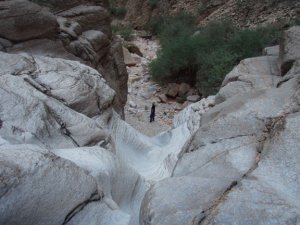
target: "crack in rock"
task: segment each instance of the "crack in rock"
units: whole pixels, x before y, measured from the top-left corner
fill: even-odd
[[[91,195],[89,199],[86,200],[78,205],[73,209],[69,212],[65,218],[64,223],[63,221],[62,225],[66,225],[74,216],[85,208],[89,203],[94,202],[100,201],[104,198],[104,194],[101,192],[99,195],[98,190]]]

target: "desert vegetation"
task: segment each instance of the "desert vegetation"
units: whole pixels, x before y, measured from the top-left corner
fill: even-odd
[[[197,26],[194,19],[191,15],[183,14],[169,17],[156,17],[149,23],[148,28],[155,34],[157,34],[161,44],[161,49],[158,53],[158,57],[150,63],[150,71],[153,79],[160,82],[179,81],[183,81],[195,84],[201,93],[205,96],[215,93],[219,88],[224,77],[242,59],[261,55],[262,49],[267,46],[276,44],[279,34],[279,29],[272,26],[257,27],[252,29],[248,28],[239,28],[235,26],[229,21],[214,22],[201,27]]]

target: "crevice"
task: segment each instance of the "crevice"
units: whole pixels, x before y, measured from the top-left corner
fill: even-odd
[[[254,134],[240,134],[242,135],[237,135],[235,136],[217,139],[210,141],[210,144],[215,144],[221,142],[225,140],[227,140],[243,137],[249,137],[253,136],[252,137],[256,135]]]
[[[81,203],[74,208],[69,212],[65,218],[64,223],[63,221],[62,225],[66,225],[74,216],[85,208],[89,203],[93,202],[100,201],[104,198],[104,194],[102,193],[99,194],[98,191],[95,191],[90,197],[90,198]]]
[[[238,180],[232,181],[231,183],[228,187],[212,205],[207,209],[202,212],[202,214],[204,214],[203,218],[198,222],[198,225],[205,225],[210,224],[211,221],[217,213],[218,209],[218,207],[221,203],[225,201],[226,198],[233,188],[237,186],[244,179],[248,178],[251,173],[259,166],[259,163],[261,159],[261,155],[264,151],[264,146],[266,145],[267,141],[273,138],[283,131],[285,127],[285,118],[286,118],[283,114],[283,116],[276,117],[274,118],[270,118],[264,121],[265,123],[265,128],[266,128],[263,132],[261,138],[258,142],[259,145],[257,149],[257,155],[254,163],[248,171]]]
[[[53,116],[53,117],[60,126],[60,130],[62,134],[70,138],[74,144],[75,146],[80,147],[80,146],[72,136],[71,133],[66,126],[66,123],[62,121],[62,120],[58,115],[57,116],[55,112],[49,109],[47,110],[49,110],[49,114]]]

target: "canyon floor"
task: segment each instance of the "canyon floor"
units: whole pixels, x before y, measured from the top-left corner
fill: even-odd
[[[137,36],[131,42],[139,48],[143,55],[143,58],[131,52],[131,56],[138,62],[135,66],[127,66],[127,70],[129,75],[128,84],[128,99],[125,108],[125,118],[126,122],[139,131],[148,136],[154,136],[162,132],[172,128],[173,119],[175,114],[176,114],[189,104],[187,102],[183,104],[176,102],[175,99],[168,98],[168,101],[164,103],[160,100],[158,96],[165,93],[167,89],[167,87],[152,80],[149,71],[149,63],[156,58],[159,47],[159,42],[155,38],[151,39],[147,39]],[[156,113],[155,122],[150,123],[149,120],[151,106],[154,101],[156,108]]]

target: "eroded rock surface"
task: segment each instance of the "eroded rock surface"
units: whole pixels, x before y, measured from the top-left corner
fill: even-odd
[[[158,182],[146,193],[141,210],[140,223],[144,225],[205,224],[297,224],[299,220],[299,206],[300,200],[297,192],[300,181],[298,174],[300,169],[299,152],[299,132],[296,127],[300,120],[299,113],[300,108],[299,97],[300,83],[297,56],[291,69],[286,76],[281,78],[279,69],[282,65],[275,66],[276,58],[269,58],[263,57],[244,60],[232,72],[228,74],[223,83],[225,89],[229,84],[233,85],[227,90],[222,88],[216,97],[216,106],[201,114],[195,110],[187,109],[181,114],[193,118],[200,118],[200,124],[190,123],[190,127],[198,127],[185,146],[170,178]],[[252,84],[247,89],[238,89],[241,82]],[[300,45],[296,38],[291,41],[295,45]],[[238,93],[232,94],[231,88],[236,88]],[[287,55],[290,48],[283,48]],[[178,121],[185,120],[179,116]],[[227,96],[222,98],[220,102],[220,96]]]

